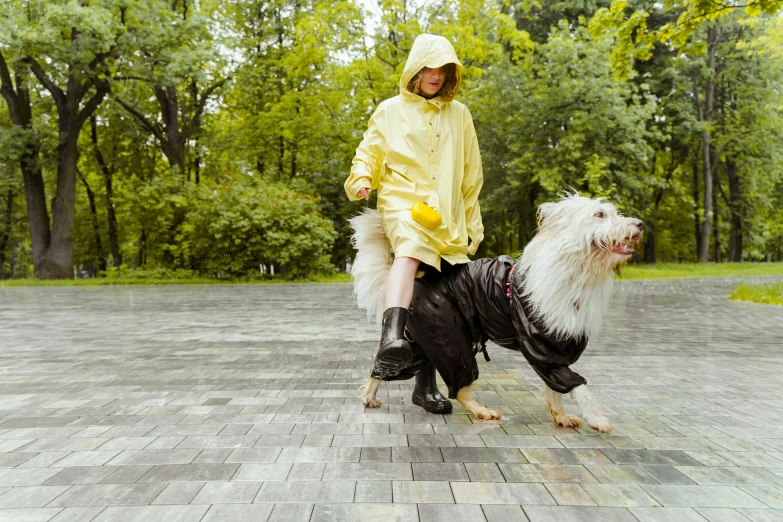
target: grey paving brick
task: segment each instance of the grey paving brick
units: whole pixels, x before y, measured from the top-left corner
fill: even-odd
[[[405,463],[366,462],[354,463],[338,463],[328,462],[323,475],[323,481],[338,480],[412,480],[411,464]]]
[[[498,466],[508,482],[560,482],[583,483],[594,483],[598,481],[584,466],[568,465],[526,464],[516,464],[502,463]]]
[[[628,510],[641,522],[705,522],[707,519],[700,515],[696,510],[688,508],[632,507]]]
[[[347,520],[371,520],[395,522],[418,522],[419,518],[416,505],[410,504],[380,504],[376,503],[358,504],[339,504],[325,503],[315,505],[312,515],[311,522],[331,522]]]
[[[0,486],[33,486],[42,484],[53,476],[59,473],[61,470],[57,468],[30,468],[28,469],[0,469]]]
[[[224,504],[212,505],[201,521],[202,522],[251,522],[266,521],[272,512],[274,505],[270,504],[254,504],[250,505],[244,504],[240,505]]]
[[[239,464],[174,464],[172,465],[156,465],[143,476],[139,479],[139,483],[186,481],[229,481],[239,467]]]
[[[656,501],[637,485],[631,484],[583,484],[582,487],[593,499],[600,506],[630,507],[635,506],[661,506]]]
[[[62,510],[62,508],[26,508],[22,509],[0,509],[0,519],[4,522],[45,522],[50,520]]]
[[[123,484],[115,485],[75,485],[52,501],[49,506],[102,506],[121,505],[149,505],[163,490],[166,484]]]
[[[308,483],[306,487],[302,487],[302,482],[264,482],[254,502],[273,503],[311,503],[334,502],[352,502],[353,500],[356,483],[351,481],[334,481],[330,482],[318,482]]]
[[[262,484],[261,482],[211,482],[205,484],[191,502],[191,504],[229,504],[233,503],[246,504],[252,503]]]
[[[310,522],[314,504],[275,504],[271,514],[269,517],[268,522]]]
[[[553,483],[544,485],[556,501],[558,505],[583,506],[596,506],[597,504],[584,489],[581,484],[561,483]]]
[[[481,506],[467,505],[456,505],[452,503],[450,504],[419,504],[418,507],[419,518],[420,522],[484,522],[487,520],[484,515]],[[522,513],[521,509],[517,507],[517,510]],[[505,522],[511,522],[509,519]]]
[[[196,448],[188,449],[149,449],[149,445],[147,449],[139,450],[127,450],[121,452],[107,463],[111,465],[149,465],[172,464],[187,464],[193,461],[197,457],[201,450]]]
[[[57,473],[43,483],[46,485],[60,485],[83,484],[96,484],[102,481],[116,471],[120,467],[116,466],[98,466],[94,467],[48,468]]]
[[[775,509],[783,510],[783,489],[779,488],[769,487],[741,486],[740,489],[750,494],[761,501],[768,506]]]
[[[597,465],[589,464],[585,466],[590,473],[602,483],[636,483],[657,484],[658,482],[641,468],[637,466],[629,465],[616,466],[614,465]]]
[[[741,514],[739,511],[729,508],[697,508],[694,510],[710,522],[748,522],[750,519]]]
[[[114,522],[120,520],[124,522],[147,522],[153,520],[164,520],[167,522],[200,522],[209,507],[205,506],[190,505],[188,506],[134,506],[108,507],[95,518],[93,522]]]
[[[392,452],[393,448],[371,447],[360,448],[360,462],[392,462]]]
[[[441,481],[418,481],[414,482],[410,481],[400,482],[396,481],[392,483],[394,501],[398,503],[411,503],[420,504],[433,503],[438,504],[453,503],[454,501],[449,482]]]
[[[601,451],[597,449],[560,449],[556,448],[551,450],[552,454],[556,456],[560,463],[570,465],[597,464],[612,464],[612,461]]]
[[[507,481],[496,463],[464,463],[465,467],[472,482],[502,482]]]
[[[542,484],[493,483],[486,482],[482,483],[476,482],[452,482],[451,485],[455,501],[459,503],[476,504],[504,504],[545,505],[556,504],[553,498]]]
[[[283,448],[278,457],[277,462],[359,462],[361,449],[357,447],[350,447],[340,448],[332,447],[330,448]]]
[[[281,448],[240,448],[232,450],[224,462],[227,463],[270,463],[275,462],[281,452]]]
[[[407,435],[373,434],[351,435],[339,434],[335,434],[332,444],[333,447],[384,447],[407,446]]]
[[[106,508],[103,506],[94,506],[92,507],[68,507],[61,510],[50,522],[91,522],[99,513]]]
[[[443,462],[443,457],[439,447],[422,447],[417,446],[413,447],[406,447],[392,448],[392,462]]]
[[[30,508],[45,507],[47,504],[67,490],[70,486],[30,486],[28,487],[15,487],[8,490],[4,493],[0,494],[0,508]]]
[[[261,464],[240,464],[236,472],[230,478],[234,481],[258,481],[285,480],[291,470],[293,464],[289,463]]]
[[[421,481],[432,480],[459,481],[468,481],[470,480],[464,464],[460,463],[412,463],[412,469],[415,481]]]
[[[526,463],[527,460],[520,450],[515,448],[442,448],[441,451],[445,462],[505,462]]]
[[[665,507],[716,507],[739,508],[765,508],[766,506],[754,497],[734,486],[704,486],[682,485],[643,485],[642,488]]]
[[[189,504],[206,483],[198,482],[172,482],[166,486],[164,490],[155,498],[152,504],[157,505],[182,505]]]
[[[759,509],[738,509],[738,512],[752,522],[779,522],[780,518],[780,510],[771,510],[767,509],[763,510]]]
[[[400,502],[400,500],[393,497],[392,491],[392,481],[387,481],[374,480],[372,481],[357,481],[354,502],[367,503],[386,503],[394,501]]]
[[[585,507],[563,506],[545,507],[547,506],[525,506],[524,510],[530,522],[638,522],[636,518],[625,508],[602,507]]]

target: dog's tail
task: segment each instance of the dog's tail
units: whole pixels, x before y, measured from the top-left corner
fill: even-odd
[[[392,262],[390,253],[391,249],[389,241],[384,232],[381,216],[377,210],[365,209],[362,213],[352,218],[349,222],[355,232],[351,237],[351,241],[357,252],[351,271],[354,282],[354,288],[353,292],[359,307],[367,312],[368,320],[375,318],[376,322],[380,325],[382,321],[385,289]]]

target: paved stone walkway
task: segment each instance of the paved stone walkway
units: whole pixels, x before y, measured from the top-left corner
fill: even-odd
[[[428,415],[410,403],[411,381],[380,388],[384,406],[378,410],[364,410],[356,390],[367,377],[379,333],[365,322],[353,303],[350,285],[274,285],[158,287],[0,288],[0,521],[250,521],[409,520],[461,522],[570,521],[782,521],[783,510],[783,308],[725,300],[735,281],[693,281],[618,284],[604,334],[593,340],[576,369],[585,376],[616,429],[612,435],[552,427],[540,396],[542,384],[518,354],[490,345],[491,363],[482,364],[476,390],[484,403],[505,413],[502,421],[473,421],[456,402],[454,415]]]

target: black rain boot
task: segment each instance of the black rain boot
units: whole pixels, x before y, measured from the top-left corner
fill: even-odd
[[[440,393],[436,383],[436,371],[433,363],[429,363],[415,376],[415,386],[412,397],[413,403],[423,408],[429,413],[442,414],[447,414],[452,412],[452,405],[450,401]]]
[[[382,326],[382,332],[380,346],[375,358],[372,376],[386,381],[385,375],[392,378],[399,374],[401,370],[405,369],[411,365],[414,355],[414,349],[411,343],[405,338],[405,327],[409,313],[407,308],[397,307],[391,307],[384,312]]]

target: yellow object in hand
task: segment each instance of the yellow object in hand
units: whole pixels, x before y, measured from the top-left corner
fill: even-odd
[[[423,202],[416,202],[411,209],[412,218],[421,225],[429,229],[434,229],[441,225],[442,219],[440,213]]]

